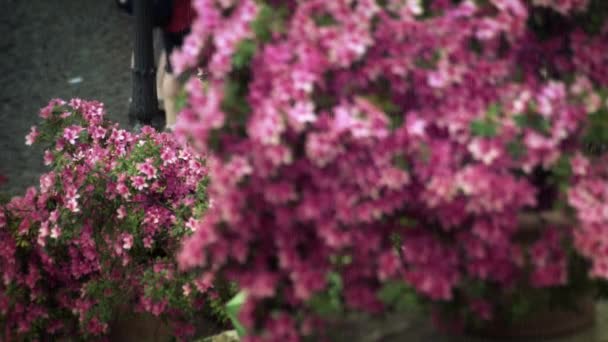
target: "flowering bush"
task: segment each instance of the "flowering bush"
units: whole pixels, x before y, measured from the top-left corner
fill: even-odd
[[[348,308],[376,312],[384,308],[377,291],[394,281],[403,282],[434,303],[456,304],[464,316],[491,319],[498,310],[495,293],[513,292],[519,286],[534,289],[564,289],[578,279],[587,279],[585,263],[577,279],[569,270],[571,257],[570,228],[549,227],[527,247],[518,242],[519,214],[557,209],[577,215],[582,224],[573,227],[577,250],[593,260],[592,277],[606,278],[605,237],[608,176],[602,163],[592,178],[580,178],[594,162],[585,147],[608,141],[605,132],[608,78],[606,2],[599,0],[544,1],[502,0],[477,1],[367,0],[307,1],[195,0],[191,3],[199,15],[182,49],[171,57],[178,71],[201,65],[209,78],[204,85],[194,79],[188,83],[189,105],[182,111],[175,133],[209,155],[210,193],[215,205],[197,224],[196,233],[186,241],[179,263],[185,269],[195,268],[210,280],[219,274],[235,281],[249,295],[240,316],[252,340],[294,341],[313,331],[318,313],[313,304],[333,286],[329,279],[340,279],[340,296]]]
[[[179,147],[170,135],[145,128],[138,134],[130,133],[103,120],[104,109],[102,104],[74,99],[68,102],[53,100],[39,114],[44,120],[40,129],[34,127],[26,139],[26,144],[39,143],[51,147],[44,152],[44,161],[52,170],[41,176],[39,190],[31,186],[23,197],[15,197],[0,208],[0,267],[2,275],[0,286],[0,340],[12,341],[20,337],[43,339],[63,334],[68,335],[94,336],[105,334],[112,319],[137,311],[144,311],[165,318],[179,336],[191,335],[194,331],[193,323],[206,308],[207,295],[201,295],[212,285],[190,275],[176,272],[174,254],[183,238],[196,228],[193,217],[200,215],[207,209],[206,183],[207,171],[204,160],[194,154],[186,147]]]

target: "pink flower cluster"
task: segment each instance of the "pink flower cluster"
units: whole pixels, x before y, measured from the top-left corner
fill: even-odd
[[[563,285],[567,284],[567,259],[566,252],[563,247],[564,239],[564,235],[555,228],[551,227],[543,232],[543,236],[529,249],[529,256],[534,269],[530,280],[533,287],[545,287]]]
[[[608,279],[608,241],[606,237],[608,233],[608,169],[607,165],[608,158],[604,157],[592,164],[582,156],[578,156],[575,171],[577,178],[575,185],[570,189],[568,198],[571,206],[576,209],[579,225],[574,232],[574,243],[578,251],[592,261],[592,268],[590,272],[593,277],[601,279]]]
[[[590,115],[603,100],[596,89],[608,81],[604,51],[606,34],[592,35],[576,29],[543,37],[528,25],[531,15],[544,15],[540,8],[522,0],[460,1],[386,1],[362,0],[258,1],[193,0],[193,7],[199,15],[184,48],[172,58],[180,68],[202,66],[211,76],[205,84],[193,78],[188,85],[189,105],[181,114],[175,132],[209,155],[211,184],[209,190],[215,204],[203,219],[191,224],[195,234],[185,243],[179,262],[185,268],[200,268],[208,277],[219,274],[237,282],[249,295],[240,317],[251,333],[249,340],[297,341],[305,320],[278,319],[291,310],[309,311],[309,299],[326,289],[329,272],[339,273],[344,283],[343,297],[350,308],[378,311],[383,308],[376,294],[384,281],[399,278],[433,301],[448,302],[460,296],[473,303],[487,303],[478,298],[467,298],[466,285],[470,279],[509,287],[526,276],[525,254],[514,240],[518,229],[517,215],[523,210],[551,206],[559,197],[546,204],[545,188],[534,179],[539,171],[551,172],[575,152]],[[554,236],[548,233],[534,248],[532,284],[540,287],[564,284],[566,263]],[[606,188],[606,179],[600,179],[579,196],[576,208],[593,203],[606,210],[606,198],[596,191]],[[584,10],[587,1],[533,1],[535,5],[552,7],[565,14]],[[233,62],[243,58],[241,46],[253,46],[255,51],[245,70]],[[474,305],[471,310],[489,318],[488,305]],[[585,246],[582,234],[577,234],[578,246]],[[241,101],[247,104],[243,110],[233,108]],[[243,93],[234,90],[234,84],[242,84]],[[396,249],[394,237],[403,243]]]
[[[42,139],[41,143],[52,147],[45,152],[45,160],[53,169],[41,176],[39,190],[31,186],[22,197],[15,197],[0,208],[0,267],[2,278],[0,285],[0,340],[11,341],[26,337],[44,340],[62,335],[100,336],[108,332],[108,322],[122,309],[148,311],[156,315],[162,314],[176,324],[192,324],[185,318],[198,310],[196,302],[203,298],[200,292],[182,294],[182,287],[193,285],[194,278],[185,274],[164,279],[163,290],[155,290],[160,281],[153,276],[158,272],[157,265],[162,261],[170,274],[175,268],[174,255],[183,237],[190,233],[185,224],[195,214],[200,215],[207,206],[204,182],[207,172],[204,161],[185,147],[179,146],[171,135],[146,127],[138,134],[130,133],[103,120],[103,104],[74,99],[68,102],[54,100],[41,111],[41,135],[29,133],[27,143]],[[174,307],[178,299],[183,305]],[[180,328],[179,332],[194,331]]]

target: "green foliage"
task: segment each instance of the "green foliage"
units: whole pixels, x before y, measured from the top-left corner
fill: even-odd
[[[515,123],[521,128],[530,128],[538,132],[546,135],[550,133],[551,125],[548,119],[537,113],[525,113],[527,114],[522,114],[514,116]]]
[[[556,186],[562,193],[566,193],[568,189],[569,181],[572,175],[572,171],[570,159],[569,155],[562,155],[555,165],[551,168],[551,175],[549,181],[550,184]]]
[[[185,108],[186,108],[188,99],[188,95],[185,89],[181,89],[176,97],[175,102],[176,111],[179,112]]]
[[[324,13],[319,15],[314,16],[313,20],[314,20],[316,25],[320,27],[332,26],[333,25],[337,24],[337,22],[333,16],[328,13]]]
[[[248,83],[241,82],[240,80],[230,79],[226,80],[224,98],[221,105],[223,111],[231,115],[232,119],[231,121],[236,125],[240,127],[245,125],[247,116],[251,109],[246,98]]]
[[[418,223],[418,221],[410,217],[406,216],[403,216],[399,218],[399,224],[403,227],[410,228],[415,227]]]
[[[257,18],[252,22],[251,26],[256,38],[260,43],[264,43],[270,41],[274,33],[280,33],[284,32],[286,19],[289,14],[289,11],[286,5],[270,5],[264,3],[260,4]]]
[[[495,136],[497,132],[497,128],[495,123],[487,120],[478,120],[471,121],[470,128],[472,136],[484,137],[488,137],[487,138]]]
[[[421,305],[420,299],[415,290],[402,281],[390,281],[385,283],[378,293],[378,297],[385,305],[398,311],[411,311],[420,309]]]
[[[410,166],[408,162],[403,154],[398,154],[394,156],[393,161],[393,165],[396,167],[402,169],[400,170],[408,171],[410,170]]]
[[[608,109],[606,106],[602,106],[600,110],[588,116],[589,119],[588,124],[583,141],[583,145],[585,148],[585,153],[592,156],[597,156],[604,152],[608,151]],[[602,103],[605,103],[608,98],[608,89],[603,89],[600,93],[602,96]]]
[[[394,103],[390,96],[391,96],[389,90],[384,92],[371,94],[364,97],[366,99],[383,111],[389,118],[391,122],[391,129],[395,129],[402,126],[404,118],[404,116],[400,109],[398,105]]]
[[[327,279],[327,289],[324,291],[314,296],[309,302],[309,304],[313,312],[322,317],[335,317],[341,315],[344,309],[342,298],[343,285],[342,280],[339,274],[335,272],[329,272]]]
[[[472,135],[475,136],[484,137],[488,138],[496,136],[498,129],[497,120],[500,113],[500,107],[495,104],[489,106],[484,118],[473,120],[470,124],[470,130]]]
[[[526,152],[525,147],[521,139],[517,139],[513,141],[512,141],[507,144],[506,149],[509,154],[513,159],[518,160],[524,157]]]
[[[601,30],[605,22],[605,20],[608,15],[608,3],[604,0],[590,0],[588,6],[587,11],[583,13],[575,14],[575,19],[576,23],[586,31],[593,34],[598,34]]]
[[[246,292],[241,291],[235,295],[226,305],[226,312],[236,330],[241,337],[246,335],[246,330],[240,322],[238,318],[239,313],[246,299]]]
[[[237,69],[242,69],[249,65],[252,59],[256,52],[257,48],[256,42],[251,39],[247,39],[240,42],[232,58],[232,62],[233,66]]]

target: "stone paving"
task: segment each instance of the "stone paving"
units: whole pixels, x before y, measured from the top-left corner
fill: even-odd
[[[74,97],[98,100],[105,103],[109,118],[122,124],[127,124],[127,111],[131,88],[130,60],[132,31],[130,18],[117,9],[113,0],[4,0],[3,10],[0,14],[0,139],[0,174],[8,177],[8,183],[0,190],[15,194],[22,192],[25,187],[38,183],[37,178],[44,169],[41,160],[42,152],[24,145],[24,137],[38,120],[38,110],[52,98],[58,97],[66,99]]]
[[[119,11],[112,0],[4,0],[4,10],[0,12],[0,147],[0,174],[9,178],[8,183],[0,190],[15,194],[21,193],[27,186],[37,184],[39,174],[45,170],[41,162],[42,151],[25,146],[24,137],[38,120],[38,110],[54,97],[95,99],[105,103],[109,118],[126,126],[128,105],[131,89],[130,59],[132,28],[130,18]],[[416,323],[403,333],[385,340],[392,341],[482,342],[484,339],[446,337],[438,334],[423,323]],[[598,306],[599,316],[595,327],[578,335],[549,340],[555,342],[591,342],[608,341],[608,308],[603,304]]]

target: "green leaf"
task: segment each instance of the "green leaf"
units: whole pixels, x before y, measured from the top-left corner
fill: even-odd
[[[405,283],[402,281],[390,281],[385,283],[378,293],[378,298],[386,305],[394,308],[400,311],[414,310],[419,308],[419,300],[415,291]]]
[[[506,147],[507,151],[512,158],[516,160],[522,159],[520,158],[524,157],[526,152],[524,144],[519,140],[515,140],[508,143]]]
[[[317,294],[310,299],[309,304],[312,310],[317,314],[324,317],[342,315],[343,307],[341,297],[343,286],[342,280],[340,274],[335,272],[330,272],[327,277],[327,289],[323,292]]]
[[[328,282],[331,290],[340,291],[343,289],[343,284],[342,279],[339,273],[334,272],[330,272],[328,275]]]
[[[335,19],[332,15],[328,13],[324,13],[324,14],[314,16],[314,20],[317,26],[322,27],[331,26],[336,24],[337,22]]]
[[[385,304],[389,305],[396,301],[403,291],[405,291],[407,287],[404,282],[393,281],[385,284],[381,289],[378,294],[379,299]]]
[[[394,156],[393,161],[393,165],[400,169],[407,171],[409,171],[410,167],[408,162],[403,154],[398,154]]]
[[[488,137],[494,137],[497,132],[497,128],[495,123],[487,120],[478,120],[471,121],[470,128],[471,132],[473,136]]]
[[[256,19],[252,22],[251,26],[257,40],[262,43],[267,42],[271,39],[274,32],[280,32],[284,30],[285,24],[285,18],[290,14],[286,5],[273,5],[272,7],[266,4],[261,4]]]
[[[547,135],[550,131],[551,127],[550,121],[538,114],[534,113],[529,113],[527,114],[522,114],[514,116],[514,120],[518,127],[523,128],[530,128]]]
[[[242,40],[237,47],[232,59],[233,66],[237,69],[241,69],[249,65],[250,62],[255,54],[257,47],[256,42],[250,39]]]
[[[572,172],[570,160],[569,156],[565,155],[563,155],[552,168],[552,171],[554,175],[561,179],[568,179],[572,174]]]
[[[491,104],[488,108],[487,112],[486,113],[486,117],[490,119],[494,119],[498,118],[500,112],[500,108],[501,109],[499,104]]]
[[[238,318],[239,313],[245,301],[247,296],[244,291],[241,291],[235,295],[226,305],[226,310],[227,314],[240,337],[246,336],[246,329],[241,323]]]
[[[404,227],[408,227],[408,228],[416,226],[418,223],[418,221],[412,218],[405,216],[401,216],[403,217],[399,218],[399,224]]]
[[[180,91],[177,96],[175,100],[175,106],[178,113],[186,107],[188,98],[187,93],[184,88],[184,90]]]

